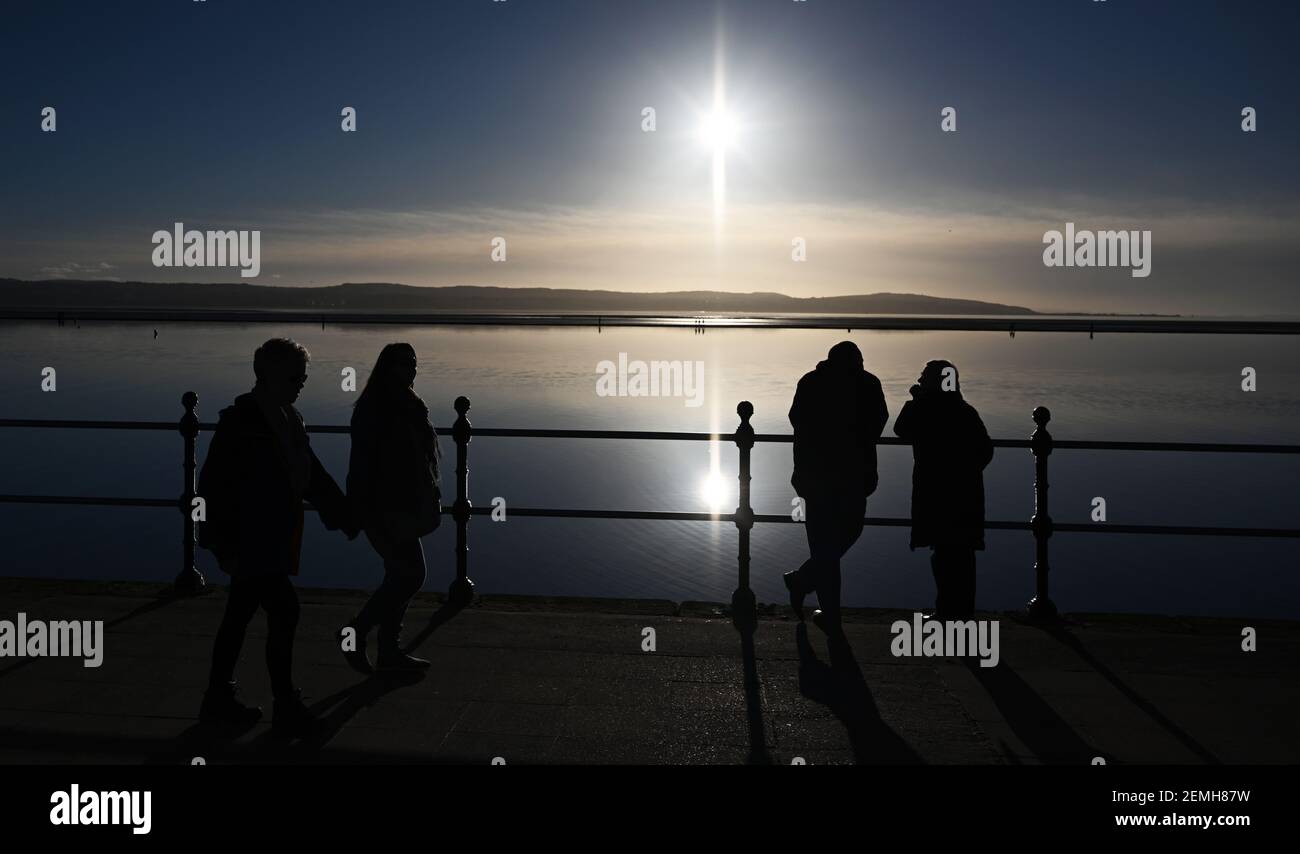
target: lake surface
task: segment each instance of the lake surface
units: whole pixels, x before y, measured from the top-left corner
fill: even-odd
[[[964,394],[996,438],[1026,438],[1034,427],[1028,414],[1037,404],[1050,407],[1055,438],[1300,444],[1300,340],[1289,336],[1019,333],[838,331],[797,329],[656,328],[317,326],[302,324],[157,324],[153,324],[0,322],[0,418],[178,420],[182,392],[197,391],[204,422],[252,385],[251,354],[269,336],[292,336],[311,349],[310,379],[298,404],[309,425],[346,424],[356,394],[341,389],[341,371],[352,366],[363,382],[384,342],[409,340],[422,358],[416,388],[430,404],[438,427],[451,425],[455,396],[468,396],[475,427],[732,431],[738,401],[751,400],[758,433],[789,433],[787,414],[795,384],[839,339],[853,338],[883,385],[893,420],[926,360],[946,357],[959,367]],[[736,584],[736,530],[730,523],[511,518],[509,506],[730,512],[736,505],[737,448],[729,443],[478,438],[470,446],[470,495],[475,507],[506,499],[506,522],[475,516],[470,526],[470,574],[480,592],[727,601]],[[1052,596],[1064,610],[1300,617],[1300,541],[1058,532],[1051,540]],[[1300,527],[1300,456],[1058,451],[1051,458],[1051,511],[1055,521],[1089,523],[1093,497],[1105,497],[1109,523]],[[0,504],[4,575],[169,580],[180,566],[180,521],[173,510]],[[0,492],[174,498],[181,490],[181,439],[169,432],[0,429]],[[906,528],[869,527],[844,562],[846,605],[927,608],[934,597],[927,552],[909,552]],[[598,396],[598,363],[628,360],[684,360],[703,364],[701,406],[688,406],[686,398]],[[1033,593],[1033,538],[1028,532],[990,532],[979,560],[978,606],[987,609],[1019,608]],[[367,588],[378,583],[383,568],[362,537],[352,543],[309,519],[300,584]],[[752,585],[761,602],[785,601],[780,575],[807,557],[802,527],[760,523],[751,535]],[[1033,459],[1027,450],[999,449],[986,474],[988,519],[1025,521],[1033,512]],[[791,445],[762,443],[753,450],[752,503],[758,513],[790,513]],[[910,449],[880,450],[881,487],[868,505],[870,516],[909,515]],[[454,526],[447,519],[425,542],[430,589],[445,589],[454,575]],[[346,475],[348,437],[317,434],[312,445],[340,484]],[[444,495],[454,495],[454,444],[444,436]],[[209,554],[199,551],[200,569],[214,580],[225,580]],[[57,370],[57,391],[41,392],[41,370]],[[1242,368],[1257,371],[1258,391],[1241,391]],[[200,435],[200,463],[209,437]]]

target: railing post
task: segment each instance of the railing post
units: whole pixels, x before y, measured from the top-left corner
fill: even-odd
[[[1027,604],[1030,618],[1037,621],[1049,622],[1057,619],[1058,611],[1048,592],[1049,569],[1048,541],[1053,532],[1053,522],[1048,509],[1048,459],[1053,449],[1053,439],[1046,428],[1051,416],[1047,407],[1039,406],[1034,409],[1032,415],[1036,428],[1031,436],[1030,444],[1035,460],[1035,512],[1030,522],[1036,545],[1035,573],[1036,577],[1036,596]]]
[[[183,518],[182,567],[174,581],[174,588],[178,593],[193,594],[203,591],[206,586],[205,579],[195,565],[195,533],[192,504],[195,496],[196,440],[199,430],[196,409],[198,398],[196,392],[188,391],[183,394],[182,403],[186,411],[179,423],[179,431],[183,437],[184,449],[183,472],[183,490],[180,500],[180,510]]]
[[[449,598],[453,603],[466,604],[472,599],[473,585],[468,576],[468,529],[471,506],[467,491],[468,470],[467,461],[468,447],[472,434],[471,423],[466,416],[471,404],[467,397],[458,396],[453,404],[458,416],[451,431],[456,447],[456,483],[457,495],[452,514],[457,527],[455,551],[457,575],[449,590]]]
[[[741,420],[735,432],[735,441],[739,451],[739,497],[734,519],[739,534],[738,567],[738,586],[732,597],[733,622],[740,628],[753,627],[756,622],[756,598],[750,587],[750,532],[754,524],[750,496],[751,467],[750,460],[755,434],[749,422],[754,410],[750,401],[741,401],[736,410]]]

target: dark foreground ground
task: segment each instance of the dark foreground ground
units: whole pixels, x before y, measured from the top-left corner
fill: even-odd
[[[346,667],[330,636],[358,607],[358,593],[303,589],[295,672],[309,704],[328,719],[322,738],[283,746],[271,740],[266,722],[233,737],[210,732],[195,723],[212,641],[226,597],[220,588],[193,599],[160,595],[159,586],[0,579],[0,618],[105,620],[105,656],[101,668],[84,668],[80,659],[0,659],[0,763],[39,763],[262,762],[322,762],[597,763],[1060,763],[1272,763],[1300,762],[1300,623],[1146,616],[1075,615],[1064,629],[1048,632],[1010,615],[979,615],[1000,618],[1001,664],[987,670],[952,659],[893,658],[888,625],[911,612],[862,611],[848,623],[849,651],[834,654],[818,629],[798,630],[784,608],[766,608],[749,642],[717,605],[646,600],[553,600],[491,596],[458,613],[441,607],[441,597],[421,595],[408,615],[406,640],[434,665],[422,679],[399,681],[362,677]],[[239,670],[243,699],[271,707],[263,660],[264,618],[255,617]],[[1258,630],[1258,652],[1240,650],[1245,625]],[[656,651],[642,651],[646,627],[655,629]]]

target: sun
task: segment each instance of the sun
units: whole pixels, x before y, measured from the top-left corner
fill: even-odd
[[[737,135],[737,123],[734,117],[724,109],[716,109],[701,119],[697,134],[698,138],[709,150],[715,153],[722,153],[734,145]]]
[[[731,492],[726,482],[719,473],[715,472],[703,478],[700,484],[700,495],[713,513],[721,510],[731,497]]]

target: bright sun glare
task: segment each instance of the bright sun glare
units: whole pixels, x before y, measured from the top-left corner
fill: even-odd
[[[698,133],[701,142],[712,151],[717,152],[723,151],[734,144],[736,136],[736,123],[732,116],[724,110],[720,112],[716,110],[710,114],[705,116],[701,122]]]
[[[719,473],[712,473],[702,479],[700,486],[700,494],[711,511],[720,511],[731,496],[728,486]]]

